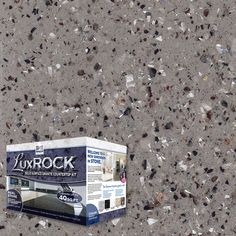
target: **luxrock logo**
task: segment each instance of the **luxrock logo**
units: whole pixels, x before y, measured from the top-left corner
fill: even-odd
[[[15,163],[13,168],[12,171],[16,171],[33,170],[49,170],[53,169],[60,170],[65,170],[69,167],[72,171],[75,167],[74,166],[73,160],[74,161],[76,157],[74,156],[66,157],[68,156],[62,157],[59,156],[52,159],[51,157],[42,157],[44,158],[36,157],[32,158],[34,159],[28,160],[24,160],[24,156],[25,157],[23,153],[21,153],[16,156],[15,157]]]

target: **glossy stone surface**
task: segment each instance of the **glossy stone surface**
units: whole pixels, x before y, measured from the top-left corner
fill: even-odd
[[[1,110],[0,155],[0,235],[18,236],[29,235],[89,235],[111,235],[116,236],[135,235],[160,236],[221,235],[231,236],[236,235],[236,183],[235,179],[236,157],[235,131],[236,127],[236,35],[235,21],[236,15],[235,1],[230,0],[226,1],[178,1],[156,0],[137,1],[121,0],[42,0],[38,1],[16,0],[0,0],[0,83],[1,93],[0,106]],[[129,153],[127,215],[122,218],[87,227],[35,216],[5,210],[5,144],[54,139],[79,136],[88,136],[123,144],[128,146]]]

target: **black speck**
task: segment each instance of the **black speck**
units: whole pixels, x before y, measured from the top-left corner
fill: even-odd
[[[220,166],[221,173],[222,172],[226,171],[223,169],[224,168]]]
[[[94,66],[94,70],[97,71],[101,69],[103,67],[98,63],[97,62]]]
[[[190,92],[192,90],[187,86],[185,87],[184,88],[185,93],[186,92]]]
[[[129,107],[127,107],[124,112],[123,115],[128,116],[131,112],[131,108]]]
[[[145,171],[147,168],[147,160],[143,160],[142,165]]]
[[[23,60],[28,64],[30,63],[30,60],[28,59]]]
[[[132,162],[135,156],[134,154],[130,154],[130,158]]]
[[[203,13],[206,18],[209,14],[209,9],[204,9]]]
[[[16,98],[15,101],[17,102],[21,102],[21,99],[20,98]]]
[[[155,140],[155,142],[159,142],[159,139],[156,135]]]
[[[182,189],[180,192],[181,197],[186,198],[187,196],[187,195]]]
[[[191,152],[193,153],[192,154],[195,156],[199,153],[195,150]]]
[[[179,197],[175,194],[173,197],[175,201],[179,199]]]
[[[149,67],[148,68],[148,72],[151,78],[154,78],[156,76],[157,70],[155,68]]]
[[[145,133],[141,136],[144,138],[148,136],[148,135],[149,134]]]
[[[51,0],[45,0],[46,7],[47,6],[52,6],[53,5],[53,1]]]
[[[151,173],[152,172],[149,177],[149,179],[153,179],[153,178],[157,172],[155,169],[151,169]]]
[[[164,128],[167,129],[172,129],[173,125],[173,122],[169,122],[165,124]]]
[[[148,202],[147,205],[144,206],[144,210],[149,210],[154,209],[154,205]]]
[[[28,40],[31,40],[29,41],[33,40],[33,35],[30,33],[28,36]]]
[[[36,27],[33,27],[31,30],[31,34],[33,34],[36,29]]]
[[[0,189],[5,189],[5,186],[2,184],[0,184]]]
[[[78,70],[77,74],[80,76],[83,76],[85,74],[84,70]]]
[[[224,100],[222,100],[221,103],[222,106],[227,108],[228,107],[228,103]]]
[[[37,142],[38,141],[40,141],[40,137],[37,133],[33,133],[32,136],[33,136],[33,140]]]

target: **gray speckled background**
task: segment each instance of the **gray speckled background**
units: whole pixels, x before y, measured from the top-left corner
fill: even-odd
[[[1,48],[0,67],[1,108],[0,153],[0,236],[51,235],[64,236],[73,235],[107,235],[120,236],[132,235],[163,236],[222,235],[231,236],[236,235],[236,183],[235,179],[236,161],[236,144],[235,140],[236,120],[236,8],[235,1],[171,0],[56,0],[0,0],[0,34]],[[129,150],[128,189],[128,208],[127,215],[115,221],[110,221],[87,227],[5,210],[5,144],[72,137],[89,136],[127,145]]]

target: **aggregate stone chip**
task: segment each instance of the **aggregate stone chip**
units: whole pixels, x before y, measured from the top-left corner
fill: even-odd
[[[235,21],[236,15],[235,1],[231,0],[226,1],[212,0],[207,1],[127,0],[82,0],[78,1],[66,0],[47,0],[37,1],[15,0],[0,1],[0,56],[1,122],[0,139],[0,235],[20,236],[29,235],[50,235],[65,236],[78,234],[91,236],[100,235],[148,235],[176,235],[185,236],[196,235],[231,236],[236,235],[236,187],[235,176],[236,144],[235,140],[236,120],[236,35]],[[127,215],[118,219],[87,227],[22,213],[16,213],[5,209],[5,176],[6,172],[5,151],[6,144],[47,140],[81,136],[89,136],[128,146],[128,162]]]

